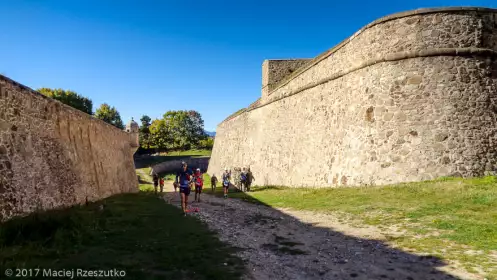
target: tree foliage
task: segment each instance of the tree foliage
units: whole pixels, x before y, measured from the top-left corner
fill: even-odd
[[[202,140],[199,141],[199,148],[201,148],[211,150],[213,147],[214,143],[214,139],[211,137],[207,137],[206,139]]]
[[[124,126],[121,118],[119,112],[114,108],[116,107],[111,107],[106,103],[104,103],[97,109],[95,113],[95,117],[104,121],[120,129],[124,129]]]
[[[84,112],[91,115],[93,114],[93,104],[92,100],[86,97],[82,96],[75,92],[70,90],[57,89],[43,88],[36,90],[46,96],[50,97],[59,101],[74,108]]]
[[[152,144],[150,130],[151,123],[151,119],[148,115],[143,115],[140,120],[141,121],[141,125],[139,131],[139,136],[140,144],[142,148],[150,148],[151,144]]]
[[[151,124],[151,118],[149,116],[145,115],[143,115],[140,120],[141,122],[141,127],[146,127],[148,128]]]
[[[161,119],[157,119],[152,122],[150,129],[150,140],[154,147],[163,149],[164,148],[174,148],[175,139],[171,127],[167,125],[165,120]]]
[[[201,141],[206,140],[207,136],[204,131],[204,122],[200,114],[196,111],[191,110],[189,111],[169,111],[164,114],[162,119],[157,119],[152,122],[149,128],[151,146],[158,148],[176,149],[187,149],[199,147],[201,146]]]

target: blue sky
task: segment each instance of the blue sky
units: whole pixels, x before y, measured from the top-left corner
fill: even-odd
[[[157,119],[168,110],[195,109],[203,115],[206,130],[214,131],[218,123],[230,114],[250,104],[260,96],[261,82],[261,64],[264,59],[293,58],[312,58],[332,47],[371,21],[392,13],[424,7],[455,6],[480,6],[497,8],[497,0],[479,0],[379,1],[280,1],[260,0],[244,1],[213,1],[92,0],[13,0],[3,2],[0,11],[0,62],[0,73],[32,88],[46,87],[70,89],[91,98],[95,109],[104,101],[116,107],[126,123],[131,117],[138,119],[144,114]]]

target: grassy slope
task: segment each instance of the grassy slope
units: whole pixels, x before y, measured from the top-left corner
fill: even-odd
[[[150,194],[142,192],[138,194],[128,194],[118,195],[104,200],[106,207],[102,211],[97,204],[74,207],[67,210],[53,211],[13,220],[2,225],[0,229],[0,268],[37,268],[68,269],[72,268],[95,269],[115,269],[125,270],[128,279],[237,279],[243,268],[240,260],[230,255],[233,250],[220,242],[213,233],[207,230],[206,226],[194,218],[181,216],[181,211]]]
[[[342,213],[354,220],[358,224],[364,223],[382,227],[394,225],[406,230],[406,234],[400,237],[391,237],[390,242],[401,247],[434,254],[442,258],[459,261],[470,271],[474,271],[479,264],[490,276],[497,279],[497,263],[486,255],[497,251],[497,181],[494,176],[473,179],[444,178],[434,181],[377,187],[322,189],[263,187],[247,194],[235,193],[230,196],[276,207],[281,207],[322,212]],[[479,251],[475,256],[463,252],[470,249]]]
[[[189,156],[193,157],[206,156],[210,156],[212,151],[210,150],[190,150],[186,151],[178,151],[169,153],[167,156]]]
[[[92,269],[116,269],[126,271],[127,279],[238,279],[244,268],[240,259],[231,254],[236,250],[220,242],[213,232],[209,231],[205,225],[191,217],[182,217],[181,210],[152,195],[153,187],[151,183],[149,164],[181,157],[210,155],[210,151],[188,151],[166,156],[162,156],[147,163],[137,173],[140,180],[140,193],[118,195],[90,205],[32,215],[25,218],[15,219],[0,226],[0,268],[36,268],[69,269],[73,268]],[[106,204],[104,210],[99,209],[99,204]]]
[[[171,152],[167,155],[153,156],[146,158],[141,159],[137,161],[139,168],[148,167],[165,161],[183,159],[194,157],[210,156],[211,154],[211,150],[189,150],[187,151],[183,151]]]

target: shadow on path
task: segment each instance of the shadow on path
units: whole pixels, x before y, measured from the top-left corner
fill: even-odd
[[[146,280],[147,279],[217,279],[236,280],[243,274],[244,266],[241,260],[232,253],[237,250],[219,241],[218,237],[197,220],[189,217],[184,217],[179,209],[167,204],[161,199],[149,192],[119,194],[85,205],[34,213],[28,216],[16,218],[0,224],[0,279],[9,278],[4,276],[8,268],[13,270],[12,279],[94,279],[95,277],[76,275],[72,274],[78,269],[93,271],[107,271],[97,279],[109,278]],[[62,274],[45,274],[48,270],[65,272]],[[25,269],[21,274],[18,269]],[[110,275],[109,270],[116,274]]]
[[[438,269],[448,265],[437,258],[430,256],[419,256],[390,247],[382,241],[349,236],[334,230],[304,223],[243,193],[237,193],[238,199],[217,197],[221,194],[217,189],[215,195],[207,195],[211,190],[206,188],[200,203],[193,203],[192,207],[200,209],[198,213],[191,213],[208,224],[210,228],[218,232],[222,240],[242,249],[238,254],[246,263],[251,274],[246,279],[393,279],[398,280],[465,279],[473,279],[468,275],[459,275],[462,279],[444,272]],[[180,208],[180,199],[178,193],[166,193],[164,197],[166,201]],[[193,201],[194,192],[188,200]],[[249,200],[253,203],[242,201]]]

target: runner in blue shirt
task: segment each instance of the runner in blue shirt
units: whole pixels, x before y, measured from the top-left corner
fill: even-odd
[[[191,172],[187,169],[187,165],[184,161],[182,164],[182,169],[181,171],[177,173],[175,182],[179,184],[180,189],[181,203],[184,216],[186,216],[188,203],[188,197],[190,193],[191,189],[190,187],[191,179]]]

